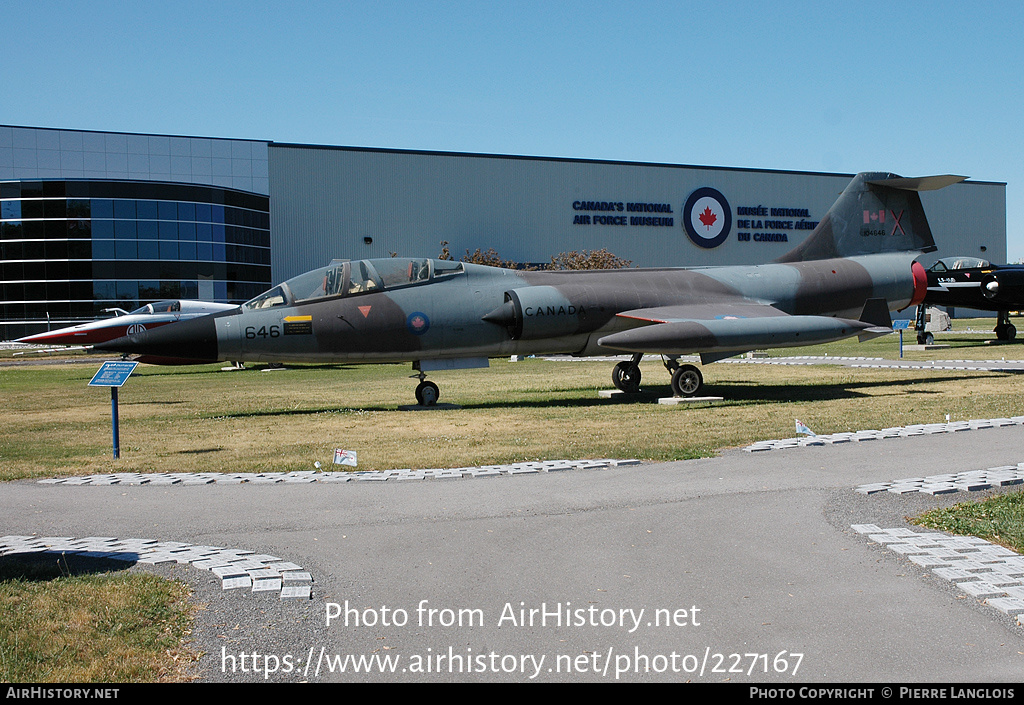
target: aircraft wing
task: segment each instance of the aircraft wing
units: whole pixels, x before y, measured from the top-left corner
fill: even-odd
[[[767,304],[747,303],[712,303],[666,306],[620,312],[617,316],[644,322],[640,326],[600,338],[597,345],[617,351],[674,355],[700,353],[705,363],[754,349],[799,346],[830,342],[858,334],[862,340],[891,332],[885,300],[871,299],[866,304],[861,320],[811,315],[790,315]]]
[[[722,320],[787,316],[784,312],[769,305],[745,302],[731,303],[712,303],[673,305],[632,310],[618,313],[619,317],[634,319],[651,323],[671,323],[691,321]]]

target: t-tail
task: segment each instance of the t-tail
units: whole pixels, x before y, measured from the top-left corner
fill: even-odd
[[[809,261],[890,252],[929,252],[937,250],[918,192],[939,189],[966,180],[963,176],[946,175],[912,178],[905,178],[886,172],[864,172],[856,175],[812,233],[802,244],[775,261],[782,263]]]

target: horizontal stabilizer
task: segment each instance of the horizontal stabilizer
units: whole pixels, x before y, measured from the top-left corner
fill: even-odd
[[[936,190],[964,181],[969,177],[953,175],[938,175],[923,177],[896,177],[888,179],[867,181],[868,184],[918,192]]]

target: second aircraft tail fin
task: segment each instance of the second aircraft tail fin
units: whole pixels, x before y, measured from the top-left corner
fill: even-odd
[[[968,177],[948,175],[912,178],[905,178],[883,172],[865,172],[856,175],[809,237],[793,250],[779,258],[777,262],[798,262],[888,252],[910,251],[931,252],[936,248],[918,192],[938,189],[962,181]]]

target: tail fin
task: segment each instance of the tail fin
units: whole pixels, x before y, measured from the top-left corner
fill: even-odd
[[[925,190],[935,190],[962,181],[968,177],[948,175],[913,178],[905,178],[882,172],[864,172],[856,175],[809,237],[800,245],[775,261],[784,263],[826,259],[887,252],[911,251],[932,252],[936,247],[918,193]]]

